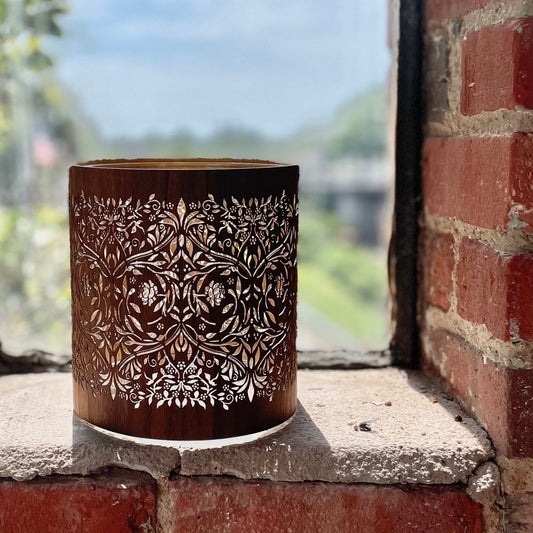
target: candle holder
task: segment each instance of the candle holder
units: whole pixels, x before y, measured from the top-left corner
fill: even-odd
[[[232,437],[265,430],[287,421],[296,410],[296,254],[298,213],[297,196],[298,167],[265,161],[220,159],[154,160],[99,160],[76,165],[70,168],[69,197],[72,293],[74,408],[79,417],[102,428],[134,436],[164,439],[193,440]]]

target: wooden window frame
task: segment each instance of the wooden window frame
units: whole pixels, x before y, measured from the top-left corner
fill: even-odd
[[[399,29],[397,79],[397,99],[395,127],[395,174],[394,207],[391,241],[389,247],[389,282],[391,290],[393,328],[390,346],[392,364],[411,368],[419,366],[419,328],[417,316],[418,298],[418,265],[419,217],[422,204],[422,178],[421,161],[423,134],[424,102],[422,74],[423,52],[423,0],[399,0]]]

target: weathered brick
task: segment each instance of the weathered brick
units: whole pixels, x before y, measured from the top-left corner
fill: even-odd
[[[508,438],[513,456],[520,457],[533,457],[533,370],[509,370],[507,373],[507,383],[508,405],[509,409],[508,416],[508,423],[512,430]]]
[[[150,475],[113,471],[106,474],[88,478],[56,476],[26,482],[0,481],[0,532],[13,533],[49,533],[82,531],[86,533],[100,533],[104,532],[145,533],[156,532],[156,486]]]
[[[503,340],[533,340],[533,275],[533,254],[526,254],[511,256],[501,254],[484,244],[466,237],[460,243],[457,271],[457,310],[460,316],[471,322],[486,325],[493,335]]]
[[[520,495],[508,496],[505,499],[505,511],[504,515],[505,519],[505,531],[510,532],[529,532],[533,531],[533,493],[529,492]]]
[[[488,361],[484,361],[481,354],[461,339],[444,330],[437,330],[431,329],[425,332],[425,348],[423,352],[423,364],[444,381],[445,385],[469,412],[473,413],[487,428],[492,439],[502,447],[506,441],[507,422],[505,370]]]
[[[466,115],[474,115],[484,111],[492,111],[503,108],[510,109],[521,106],[529,109],[533,108],[533,17],[522,19],[510,19],[501,24],[485,27],[477,31],[470,32],[467,36],[462,48],[462,75],[461,112]]]
[[[533,134],[517,133],[508,136],[433,138],[426,139],[424,147],[424,167],[423,188],[425,209],[433,215],[457,218],[475,226],[489,229],[504,228],[518,228],[525,232],[533,232]]]
[[[380,486],[364,484],[290,483],[246,481],[224,478],[187,478],[181,477],[170,482],[159,494],[158,520],[162,530],[169,533],[185,531],[234,532],[252,531],[259,532],[290,531],[294,533],[320,532],[403,533],[410,531],[437,532],[482,532],[481,506],[471,500],[462,490],[449,486],[416,486],[411,488],[402,486]]]
[[[509,259],[507,268],[508,276],[508,296],[506,309],[507,319],[511,338],[529,340],[533,340],[533,254],[516,255]]]
[[[494,0],[427,0],[424,4],[425,8],[425,15],[426,23],[437,21],[441,21],[449,19],[455,19],[463,16],[472,11],[483,8],[492,2]]]
[[[531,429],[533,422],[533,370],[519,370],[503,368],[484,358],[482,354],[462,339],[444,330],[431,329],[424,332],[423,364],[430,372],[435,373],[467,410],[475,415],[477,419],[485,425],[499,453],[511,458],[522,458],[533,457],[533,433]]]
[[[509,325],[507,318],[508,278],[507,268],[509,260],[489,247],[477,241],[469,239],[462,239],[459,248],[459,256],[457,270],[457,308],[458,314],[470,322],[486,325],[493,335],[504,340],[510,340]]]
[[[533,457],[525,458],[517,458],[511,459],[499,454],[497,458],[497,462],[501,473],[502,488],[504,493],[511,495],[521,494],[527,492],[533,492]]]
[[[513,137],[510,148],[511,152],[510,193],[511,202],[509,206],[510,211],[515,213],[510,221],[510,226],[521,227],[525,226],[525,231],[532,231],[533,225],[533,134],[516,133]],[[533,86],[530,93],[533,94]]]
[[[425,298],[429,303],[446,311],[450,308],[453,285],[452,274],[454,266],[454,240],[452,235],[435,233],[427,230],[422,233],[423,281],[424,279],[423,287]]]

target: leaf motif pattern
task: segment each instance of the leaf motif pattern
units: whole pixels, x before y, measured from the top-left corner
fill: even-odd
[[[98,197],[82,193],[70,199],[73,337],[73,373],[77,383],[94,394],[108,394],[130,402],[137,408],[144,403],[157,408],[164,406],[208,408],[220,403],[225,410],[233,404],[263,397],[272,400],[277,390],[283,390],[294,381],[296,372],[295,323],[296,250],[298,209],[296,196],[289,196],[284,192],[278,197],[216,200],[211,194],[205,200],[187,203],[182,197],[175,202],[157,200],[153,194],[146,201]]]

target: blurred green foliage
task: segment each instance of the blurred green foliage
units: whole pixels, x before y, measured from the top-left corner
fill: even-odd
[[[51,138],[58,140],[58,147],[66,153],[72,152],[71,139],[71,120],[64,104],[61,91],[53,77],[51,68],[53,61],[42,44],[48,36],[61,36],[58,17],[66,12],[65,2],[61,0],[0,0],[0,201],[1,205],[16,204],[22,198],[26,201],[28,194],[21,193],[22,189],[33,189],[32,198],[39,199],[46,196],[48,183],[43,184],[37,179],[38,172],[32,159],[32,138],[38,128],[45,129]]]
[[[42,50],[42,37],[48,35],[61,36],[61,29],[57,21],[58,16],[67,12],[64,0],[0,0],[0,76],[11,79],[23,77],[28,70],[42,70],[52,65],[52,58]],[[4,86],[0,89],[0,93],[4,99],[10,88]]]
[[[386,344],[387,334],[387,282],[386,263],[383,253],[352,242],[346,228],[336,216],[320,208],[312,201],[303,199],[301,203],[298,251],[298,298],[314,307],[333,322],[338,324],[360,342],[362,348],[381,348]]]
[[[56,208],[42,206],[31,210],[15,207],[0,208],[0,249],[1,265],[0,292],[2,296],[2,316],[0,336],[5,343],[6,349],[16,351],[29,347],[45,349],[58,352],[70,351],[70,291],[68,229],[68,221],[64,212]]]
[[[355,297],[369,303],[382,302],[386,295],[386,284],[384,283],[385,263],[376,251],[361,245],[355,245],[341,220],[337,216],[318,207],[311,201],[301,201],[301,210],[298,251],[299,263],[312,263],[336,279]]]
[[[339,109],[332,129],[327,136],[326,145],[329,156],[333,158],[346,156],[375,157],[385,154],[387,138],[387,122],[388,118],[387,93],[383,87],[375,88],[355,97]]]
[[[43,47],[43,39],[47,36],[59,36],[62,32],[56,19],[67,10],[62,0],[0,0],[0,288],[0,335],[6,348],[35,347],[59,351],[68,350],[70,325],[68,238],[66,215],[63,210],[46,204],[57,187],[57,175],[52,168],[39,170],[32,159],[32,136],[37,125],[43,124],[53,139],[68,144],[70,119],[63,103],[62,92],[50,75],[53,62]],[[21,179],[21,168],[25,169],[26,182]],[[23,196],[19,194],[21,187],[27,190]]]

